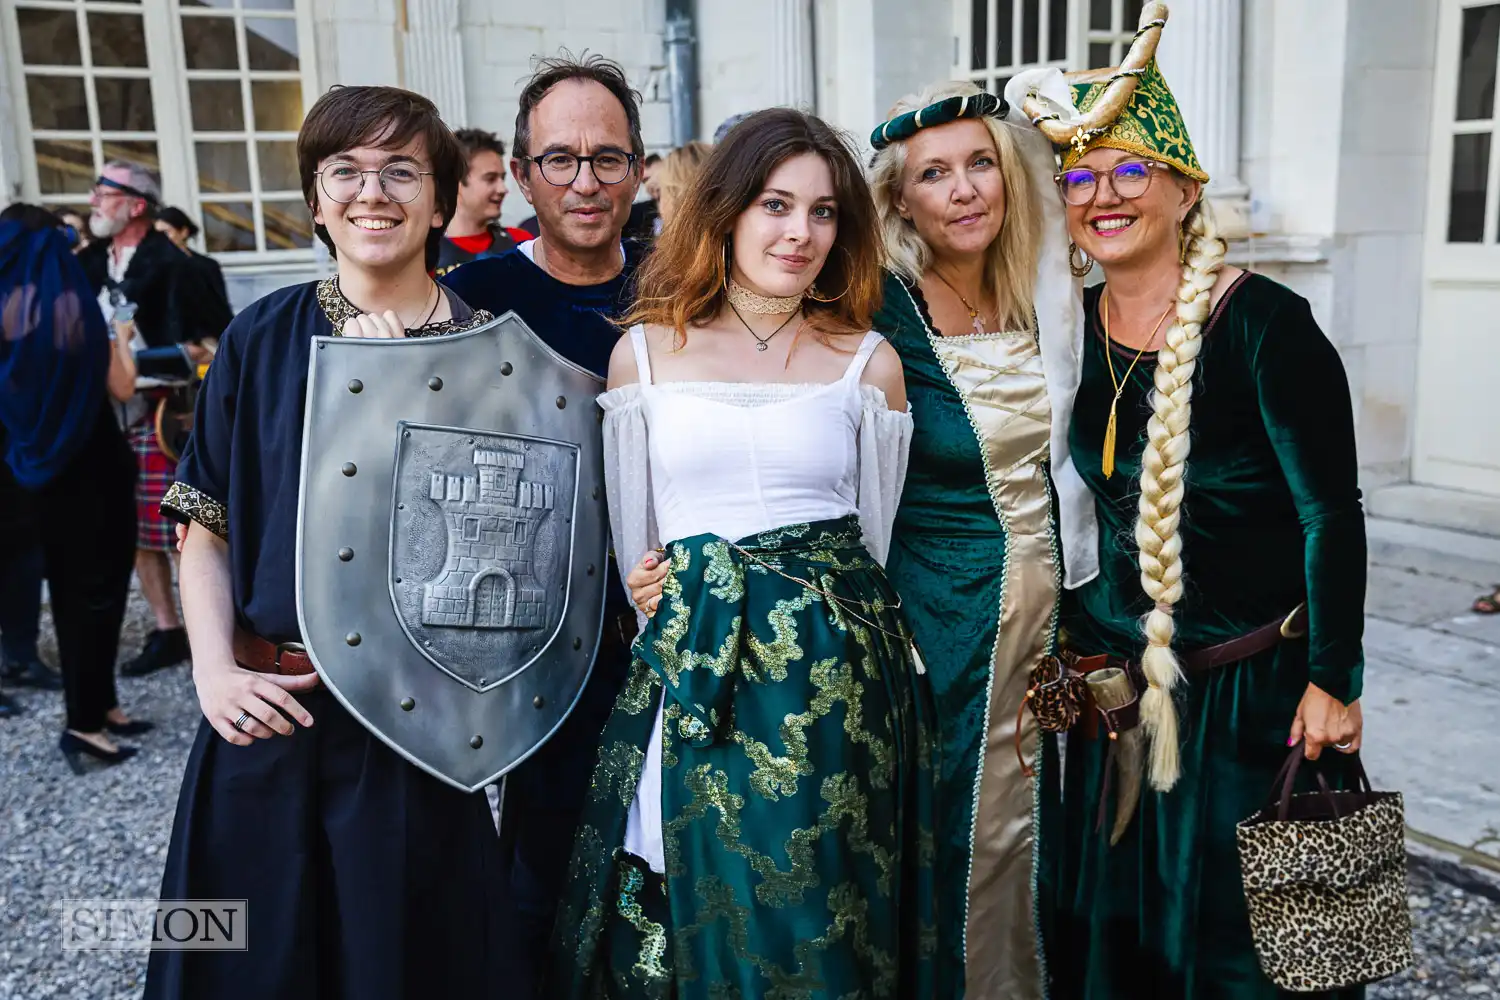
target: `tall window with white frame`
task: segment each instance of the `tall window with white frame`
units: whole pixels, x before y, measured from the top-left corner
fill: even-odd
[[[1121,64],[1138,28],[1144,0],[1089,0],[1089,16],[1087,34],[1088,68],[1110,68]]]
[[[971,80],[992,93],[1000,94],[1012,76],[1025,69],[1055,67],[1066,70],[1112,67],[1120,63],[1138,25],[1144,0],[955,0],[959,62],[955,69],[959,78]]]
[[[1497,243],[1493,194],[1496,182],[1492,156],[1492,144],[1496,121],[1497,66],[1500,62],[1500,3],[1466,7],[1462,12],[1460,47],[1457,62],[1456,94],[1442,95],[1452,116],[1444,116],[1452,125],[1452,160],[1446,224],[1446,242],[1457,244]]]
[[[120,2],[87,2],[83,0],[15,0],[12,6],[24,95],[23,124],[27,127],[35,189],[32,195],[53,208],[74,208],[86,214],[90,190],[105,161],[125,158],[159,170],[157,118],[145,24],[139,0]]]
[[[207,249],[211,252],[260,252],[311,248],[312,226],[301,196],[294,143],[303,115],[302,67],[295,0],[178,0],[180,37],[197,189]]]

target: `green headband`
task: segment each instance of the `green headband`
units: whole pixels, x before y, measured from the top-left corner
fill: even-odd
[[[939,101],[919,110],[900,115],[882,124],[871,133],[870,144],[877,151],[883,149],[892,143],[908,139],[924,128],[945,124],[964,118],[992,117],[1003,118],[1008,114],[1008,104],[1002,99],[986,92],[952,97]]]

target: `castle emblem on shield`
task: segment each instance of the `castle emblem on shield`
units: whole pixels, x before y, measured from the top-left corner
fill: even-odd
[[[424,585],[421,620],[427,626],[490,629],[539,629],[547,624],[546,594],[535,572],[533,547],[543,520],[552,513],[556,499],[553,485],[524,479],[526,455],[522,452],[476,448],[471,452],[475,474],[457,474],[446,469],[430,472],[429,498],[441,507],[447,528],[447,560],[440,574]]]

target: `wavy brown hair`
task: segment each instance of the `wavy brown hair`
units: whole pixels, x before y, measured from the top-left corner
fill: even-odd
[[[727,277],[727,241],[739,216],[763,193],[770,174],[787,159],[807,153],[817,154],[829,165],[837,204],[837,235],[815,283],[814,294],[829,301],[804,300],[809,329],[827,335],[866,333],[881,302],[881,242],[870,191],[859,165],[841,134],[817,117],[791,109],[777,108],[756,112],[737,124],[707,158],[639,272],[635,308],[620,322],[625,328],[641,322],[669,327],[685,338],[687,325],[710,322],[724,308]]]

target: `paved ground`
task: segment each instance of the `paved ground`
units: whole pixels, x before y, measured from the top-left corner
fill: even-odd
[[[1500,882],[1488,869],[1500,870],[1500,739],[1500,620],[1467,613],[1472,597],[1500,579],[1500,541],[1371,521],[1372,566],[1367,625],[1366,756],[1375,786],[1403,790],[1417,851],[1411,870],[1410,894],[1418,963],[1404,975],[1370,989],[1370,1000],[1427,1000],[1500,995]],[[152,897],[156,893],[183,764],[199,716],[186,666],[119,684],[126,709],[159,723],[160,729],[137,740],[143,756],[127,766],[73,777],[54,745],[61,722],[60,696],[22,693],[30,715],[0,724],[0,1000],[62,997],[92,1000],[134,1000],[139,997],[145,957],[138,953],[62,953],[55,902],[66,897]],[[149,617],[137,595],[121,655],[138,649]],[[1468,867],[1453,864],[1454,856],[1468,857]],[[1443,845],[1442,854],[1421,845]]]
[[[1370,521],[1371,569],[1367,603],[1365,717],[1365,755],[1372,780],[1377,786],[1403,790],[1409,826],[1426,837],[1436,838],[1492,860],[1500,872],[1500,616],[1479,616],[1468,611],[1474,596],[1500,582],[1500,540],[1380,521]]]

